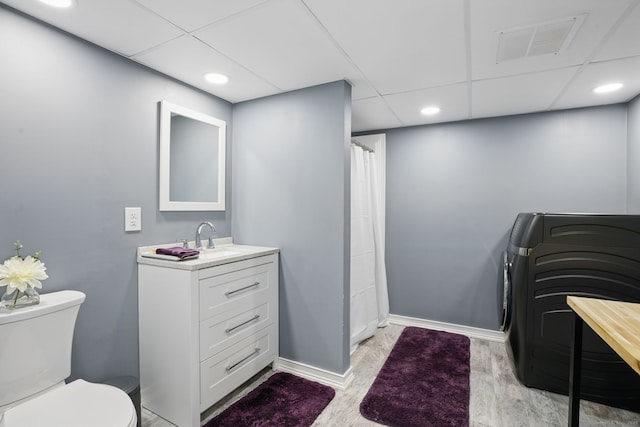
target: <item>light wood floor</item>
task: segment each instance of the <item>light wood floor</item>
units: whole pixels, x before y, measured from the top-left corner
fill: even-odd
[[[568,397],[522,386],[514,376],[503,343],[471,339],[471,368],[470,427],[567,426],[568,406]],[[352,356],[351,362],[355,378],[346,390],[337,390],[335,397],[314,423],[314,427],[352,426],[356,427],[379,426],[379,424],[366,420],[359,413],[359,405],[404,327],[391,325],[378,331],[374,337],[362,343]],[[615,427],[630,426],[640,426],[640,414],[613,408],[591,402],[581,401],[581,426]],[[203,420],[203,424],[254,388],[272,374],[272,370],[265,370],[208,411]],[[142,427],[174,427],[172,424],[143,408]]]

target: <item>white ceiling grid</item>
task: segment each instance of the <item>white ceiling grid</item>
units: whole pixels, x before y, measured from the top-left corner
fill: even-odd
[[[126,57],[234,103],[342,79],[352,83],[352,131],[360,131],[624,102],[640,94],[640,0],[232,0],[77,0],[74,9],[52,9],[35,0],[0,0],[5,4]],[[576,16],[585,17],[570,43],[558,53],[496,62],[500,31],[568,19]],[[624,81],[624,88],[616,93],[598,97],[591,92],[596,85],[614,80]],[[228,74],[231,82],[223,87],[204,82],[203,75],[211,70]],[[421,107],[437,103],[442,112],[435,116],[420,115]]]

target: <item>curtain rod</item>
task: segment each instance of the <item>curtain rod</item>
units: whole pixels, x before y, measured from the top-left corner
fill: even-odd
[[[366,151],[370,152],[374,152],[376,151],[367,146],[361,143],[356,140],[352,139],[351,142],[352,143]]]

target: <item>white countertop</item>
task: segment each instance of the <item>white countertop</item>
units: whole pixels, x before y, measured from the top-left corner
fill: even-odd
[[[252,258],[259,256],[263,256],[280,252],[278,248],[244,245],[234,245],[231,238],[214,239],[215,249],[207,249],[201,252],[198,258],[185,260],[181,261],[177,260],[153,258],[151,254],[155,254],[156,248],[176,247],[180,247],[181,243],[173,243],[139,247],[137,251],[137,260],[138,264],[151,265],[161,267],[185,270],[197,270]],[[189,247],[193,247],[194,243],[190,242]],[[145,256],[142,254],[148,254],[151,256]]]

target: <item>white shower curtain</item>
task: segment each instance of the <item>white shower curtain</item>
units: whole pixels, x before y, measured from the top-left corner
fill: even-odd
[[[377,179],[375,153],[366,151],[352,143],[351,150],[351,272],[350,278],[351,288],[351,317],[350,321],[351,339],[351,351],[353,351],[361,341],[372,336],[378,327],[387,325],[389,311],[386,272],[384,261],[384,246]]]

